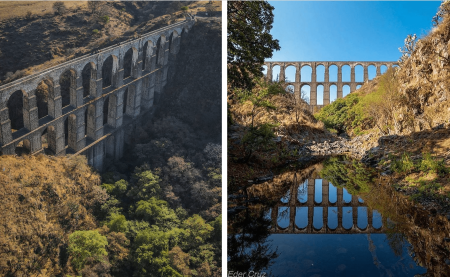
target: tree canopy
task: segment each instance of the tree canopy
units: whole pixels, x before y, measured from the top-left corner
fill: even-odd
[[[269,32],[272,28],[274,7],[270,5],[267,1],[229,1],[227,5],[228,18],[227,35],[227,52],[228,74],[228,83],[233,87],[239,87],[249,89],[253,87],[252,79],[255,77],[262,77],[262,66],[266,58],[272,57],[273,50],[280,50],[279,41],[273,38]]]

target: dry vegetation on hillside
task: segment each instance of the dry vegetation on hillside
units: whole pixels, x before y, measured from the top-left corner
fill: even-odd
[[[89,230],[98,227],[92,213],[94,208],[105,202],[108,196],[100,186],[100,177],[87,166],[84,156],[70,158],[64,157],[57,158],[40,155],[38,156],[24,156],[20,158],[9,156],[0,156],[0,195],[2,200],[0,204],[0,275],[9,274],[13,276],[31,276],[26,274],[45,274],[40,276],[54,276],[64,271],[64,268],[68,261],[68,255],[66,249],[69,234],[76,230]]]
[[[187,12],[194,14],[198,11],[211,10],[221,10],[221,4],[218,0],[211,3],[195,1],[154,1],[150,2],[142,1],[125,2],[111,1],[100,1],[100,6],[93,11],[86,2],[63,2],[66,7],[65,11],[61,13],[55,13],[52,7],[54,2],[20,2],[0,2],[0,65],[0,85],[30,74],[37,72],[78,56],[89,53],[93,50],[115,44],[184,19],[182,7],[187,6]],[[27,15],[27,11],[32,13]]]

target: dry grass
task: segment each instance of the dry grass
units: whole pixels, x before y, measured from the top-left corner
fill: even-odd
[[[67,243],[68,235],[75,230],[89,230],[97,227],[91,209],[97,204],[103,203],[107,198],[106,192],[99,187],[100,177],[90,169],[84,156],[69,157],[52,157],[40,155],[36,156],[0,156],[0,214],[0,275],[4,275],[17,269],[15,276],[24,276],[22,271],[27,270],[27,276],[55,276],[62,272],[59,263],[52,263],[58,260],[60,248]]]
[[[24,17],[30,11],[34,15],[41,16],[45,14],[52,13],[54,12],[52,6],[55,1],[0,1],[0,20],[9,19],[19,17]],[[68,9],[73,9],[79,7],[83,7],[87,6],[87,1],[64,1],[64,3]]]

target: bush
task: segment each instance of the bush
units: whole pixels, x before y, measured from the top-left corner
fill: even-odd
[[[53,4],[53,10],[55,11],[55,15],[56,14],[62,15],[66,10],[66,7],[64,3],[65,2],[58,1]]]
[[[94,34],[99,34],[99,30],[97,29],[95,29],[91,32]]]
[[[189,8],[186,6],[182,6],[184,7],[181,7],[182,12],[183,11],[187,11]]]
[[[110,21],[110,17],[107,15],[103,15],[105,16],[101,16],[100,19],[104,22],[102,23],[106,24]]]
[[[30,11],[29,10],[26,14],[25,18],[28,20],[30,20],[32,17],[32,12]]]
[[[394,172],[401,173],[411,173],[415,168],[415,166],[411,158],[409,153],[403,153],[402,157],[398,160],[393,161],[391,168]]]

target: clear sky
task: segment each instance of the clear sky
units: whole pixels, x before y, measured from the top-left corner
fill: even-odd
[[[441,2],[437,1],[347,1],[268,1],[274,8],[274,22],[271,33],[274,38],[279,40],[281,49],[273,53],[273,57],[266,61],[397,61],[401,55],[398,48],[404,45],[404,40],[408,34],[416,34],[419,38],[427,34],[432,28],[432,18],[436,13]],[[286,77],[293,81],[295,77],[295,71],[291,68],[286,73]],[[375,77],[375,69],[369,67],[369,78]],[[362,72],[356,71],[356,79],[362,78]],[[350,70],[343,70],[343,76],[347,74],[350,75]]]

